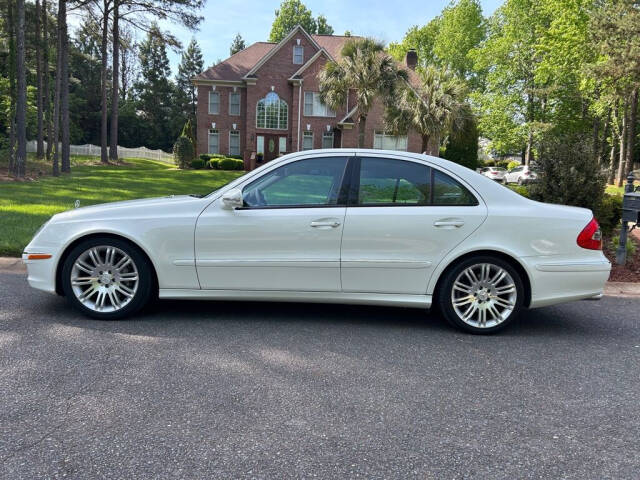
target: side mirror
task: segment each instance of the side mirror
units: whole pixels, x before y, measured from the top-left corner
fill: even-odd
[[[234,188],[225,193],[222,197],[223,208],[228,209],[232,209],[239,208],[243,206],[243,201],[242,192],[239,188]]]

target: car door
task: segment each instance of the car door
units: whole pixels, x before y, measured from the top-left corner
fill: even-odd
[[[342,242],[341,259],[342,291],[399,294],[426,294],[428,282],[434,269],[445,255],[475,230],[486,219],[487,211],[485,204],[448,173],[418,160],[403,159],[371,154],[355,160],[357,165],[352,169],[351,183]]]
[[[347,160],[344,156],[325,156],[294,161],[283,164],[242,185],[244,207],[230,210],[224,207],[220,198],[204,209],[197,222],[195,236],[196,264],[199,281],[203,289],[278,290],[301,291],[340,291],[340,244],[344,221],[346,196],[339,198]]]
[[[507,182],[509,183],[513,183],[517,182],[519,175],[523,168],[524,167],[515,167],[507,173]]]

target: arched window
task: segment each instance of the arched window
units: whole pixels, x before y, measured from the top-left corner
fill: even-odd
[[[269,92],[264,98],[259,100],[257,104],[257,128],[274,129],[287,129],[288,123],[288,104],[283,100],[274,92]]]

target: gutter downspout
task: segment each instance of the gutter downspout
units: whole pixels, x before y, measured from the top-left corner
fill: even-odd
[[[302,92],[302,80],[300,80],[299,85],[299,102],[298,115],[297,136],[297,151],[300,151],[300,133],[301,125],[300,127],[301,115],[301,104],[302,100],[301,96]]]

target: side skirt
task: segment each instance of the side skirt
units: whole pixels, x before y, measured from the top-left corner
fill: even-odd
[[[201,290],[179,289],[159,289],[159,298],[163,299],[224,300],[264,301],[287,302],[303,302],[322,303],[384,305],[405,307],[430,308],[432,301],[432,295],[424,295],[387,294],[369,293],[337,292],[307,292],[285,291],[251,291],[229,290]]]

